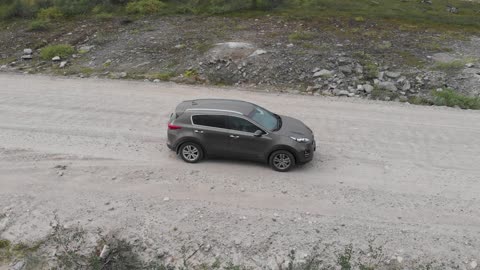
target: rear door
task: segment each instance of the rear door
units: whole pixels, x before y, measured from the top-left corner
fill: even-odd
[[[243,118],[232,116],[227,116],[227,128],[229,129],[230,145],[230,150],[235,157],[252,160],[265,160],[265,154],[270,147],[272,140],[265,131],[253,123]],[[258,130],[262,130],[264,134],[259,137],[254,136],[254,133]]]
[[[227,123],[226,124],[227,119],[225,115],[212,115],[200,114],[198,115],[192,115],[193,131],[196,137],[200,140],[206,151],[208,156],[228,156],[229,152],[229,139],[230,139],[227,128],[226,129]]]

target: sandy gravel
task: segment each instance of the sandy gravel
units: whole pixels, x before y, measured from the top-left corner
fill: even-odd
[[[177,252],[183,243],[194,244],[204,243],[211,246],[210,254],[231,258],[235,261],[268,261],[274,254],[283,254],[291,248],[307,253],[318,241],[340,246],[351,243],[363,248],[370,239],[383,246],[388,255],[401,256],[407,260],[436,260],[468,268],[469,262],[480,258],[480,112],[445,108],[422,107],[405,104],[240,91],[233,89],[218,89],[170,84],[86,79],[63,79],[40,76],[11,75],[3,73],[0,77],[0,237],[16,241],[33,241],[47,236],[55,210],[66,224],[79,225],[88,229],[102,228],[108,231],[115,230],[128,239],[141,241],[149,245],[145,252],[151,254],[161,251]],[[319,148],[313,162],[288,173],[276,173],[263,164],[217,160],[209,160],[193,165],[184,163],[165,147],[167,116],[181,100],[206,97],[233,98],[252,101],[279,113],[302,119],[315,131]],[[67,165],[66,170],[54,167],[58,165]]]

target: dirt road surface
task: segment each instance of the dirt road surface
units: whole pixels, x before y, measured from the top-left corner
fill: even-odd
[[[0,74],[0,238],[29,242],[46,237],[55,212],[65,224],[118,232],[129,240],[147,243],[146,254],[164,251],[178,252],[183,244],[210,244],[210,254],[226,257],[238,262],[266,262],[292,248],[307,254],[319,242],[340,246],[348,244],[365,248],[369,239],[382,246],[388,256],[400,256],[406,260],[436,260],[468,269],[469,261],[480,259],[480,112],[447,108],[414,106],[407,104],[277,94],[171,84],[87,79],[65,79],[40,76]],[[208,98],[232,98],[252,101],[276,112],[301,119],[313,129],[317,138],[318,150],[313,162],[288,173],[276,173],[263,164],[218,160],[209,160],[193,165],[185,163],[166,147],[166,124],[169,113],[183,99]]]

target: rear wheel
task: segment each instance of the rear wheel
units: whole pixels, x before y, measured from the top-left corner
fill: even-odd
[[[275,170],[281,172],[286,172],[290,170],[291,168],[295,166],[295,161],[294,157],[289,151],[283,150],[279,150],[271,154],[269,161],[270,166]]]
[[[182,144],[179,150],[180,155],[183,160],[189,163],[195,163],[199,161],[203,158],[203,153],[202,149],[198,144],[190,142],[189,142]]]

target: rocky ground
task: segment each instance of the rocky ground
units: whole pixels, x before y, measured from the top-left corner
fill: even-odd
[[[1,70],[32,73],[43,73],[84,77],[130,78],[153,81],[168,80],[179,82],[224,85],[233,85],[314,95],[361,96],[375,99],[408,101],[411,97],[429,95],[432,90],[449,87],[467,95],[476,96],[480,95],[480,38],[471,33],[446,29],[428,29],[413,25],[398,23],[380,23],[359,18],[348,20],[290,20],[283,17],[267,16],[256,18],[175,16],[137,20],[119,18],[108,20],[77,20],[51,24],[49,30],[37,32],[28,30],[28,26],[21,22],[9,24],[0,31]],[[45,45],[67,43],[75,46],[76,52],[73,56],[63,59],[39,59],[39,52]]]
[[[252,92],[229,88],[218,88],[161,83],[91,79],[71,79],[30,75],[0,74],[0,228],[0,270],[4,256],[5,239],[16,245],[12,252],[15,256],[27,249],[22,243],[42,250],[41,257],[23,256],[8,262],[5,267],[17,270],[36,269],[75,259],[85,263],[78,253],[102,257],[106,235],[113,235],[134,247],[144,260],[166,262],[181,266],[186,257],[192,263],[232,262],[256,269],[287,269],[289,251],[295,249],[297,259],[305,261],[313,254],[318,254],[324,269],[346,269],[350,260],[355,270],[362,264],[378,269],[478,269],[480,242],[479,164],[480,160],[479,112],[474,111],[345,98]],[[288,173],[278,173],[263,164],[222,160],[208,160],[194,165],[185,163],[167,148],[165,130],[169,113],[180,100],[206,97],[231,98],[253,101],[274,111],[301,119],[316,133],[318,149],[312,162]],[[74,264],[62,269],[90,269]],[[85,235],[76,233],[75,228],[86,231]],[[344,249],[353,244],[353,253]],[[133,267],[106,269],[139,269]]]

